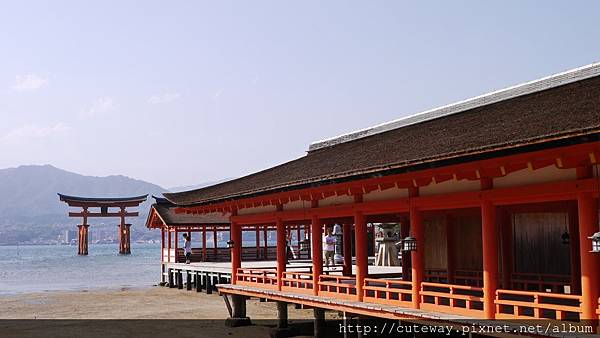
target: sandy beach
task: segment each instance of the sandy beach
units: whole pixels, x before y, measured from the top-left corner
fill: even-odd
[[[228,317],[227,309],[222,298],[215,293],[211,295],[161,287],[152,287],[143,289],[94,290],[18,294],[0,296],[0,331],[2,337],[77,337],[82,335],[96,337],[161,336],[168,331],[169,335],[188,336],[192,331],[196,337],[266,337],[274,323],[263,321],[276,319],[276,304],[251,300],[247,304],[247,314],[255,321],[256,325],[240,328],[229,328],[224,326],[224,319]],[[311,319],[313,314],[310,309],[296,309],[289,307],[289,320]],[[140,321],[101,321],[111,319],[136,319]],[[159,321],[149,321],[143,319],[166,319]],[[20,319],[13,321],[7,319]]]

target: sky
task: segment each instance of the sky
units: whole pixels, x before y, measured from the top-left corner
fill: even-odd
[[[0,168],[31,164],[48,164],[81,174],[100,176],[120,174],[155,183],[167,188],[238,177],[303,156],[309,143],[580,66],[600,60],[599,1],[240,1],[3,1],[0,5]]]

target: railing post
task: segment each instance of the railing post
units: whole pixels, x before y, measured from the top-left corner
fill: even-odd
[[[494,302],[498,283],[498,252],[497,233],[496,208],[490,201],[484,200],[481,205],[482,229],[483,268],[483,297],[484,319],[495,319],[495,306]]]
[[[319,292],[319,277],[322,273],[323,265],[322,240],[322,225],[321,221],[317,216],[313,215],[311,218],[311,244],[313,269],[313,294],[316,296]]]
[[[587,238],[598,231],[598,205],[591,193],[582,193],[578,195],[578,210],[579,232],[581,271],[581,290],[582,300],[581,305],[582,315],[582,319],[597,319],[596,309],[598,308],[598,301],[600,285],[600,255],[591,253],[591,241]]]
[[[412,276],[411,280],[412,284],[412,302],[413,308],[419,309],[421,301],[420,296],[420,291],[424,273],[424,252],[425,248],[422,216],[419,210],[415,207],[410,207],[410,218],[412,237],[415,238],[418,246],[416,251],[412,251],[411,260],[411,264]]]
[[[363,301],[363,286],[365,277],[368,275],[368,260],[367,227],[365,218],[363,214],[357,211],[354,216],[355,227],[356,257],[356,283],[357,301]]]

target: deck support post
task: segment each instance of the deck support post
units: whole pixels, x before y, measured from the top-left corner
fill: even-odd
[[[314,319],[314,329],[313,336],[316,338],[326,337],[325,330],[325,310],[320,308],[315,308],[313,309]]]
[[[204,280],[205,284],[206,294],[212,294],[212,288],[210,274],[209,272],[205,272]]]
[[[177,288],[179,289],[183,289],[183,271],[181,270],[176,270],[177,284]]]
[[[420,288],[424,273],[424,253],[425,243],[423,222],[421,212],[416,207],[410,206],[410,218],[412,237],[416,238],[417,246],[417,250],[411,252],[411,272],[412,292],[411,296],[413,308],[418,309],[420,308]]]
[[[322,222],[317,216],[313,215],[311,218],[311,244],[312,256],[313,270],[312,268],[313,276],[313,294],[317,297],[319,290],[319,277],[322,273],[323,269],[322,237]]]
[[[277,301],[278,320],[278,324],[276,328],[271,329],[269,333],[271,338],[275,338],[290,337],[294,336],[294,333],[291,328],[288,327],[288,302]]]
[[[234,222],[231,222],[230,231],[230,239],[234,242],[233,246],[231,250],[232,275],[231,284],[236,284],[237,278],[238,269],[241,268],[241,263],[242,241],[242,234],[241,232],[242,226]]]
[[[232,310],[233,312],[231,317],[226,319],[225,325],[231,327],[235,327],[251,325],[251,321],[249,317],[246,316],[246,301],[247,297],[245,296],[232,294],[231,297],[233,308]]]
[[[277,253],[277,287],[278,291],[281,291],[282,285],[283,274],[286,268],[287,259],[286,230],[285,225],[281,219],[277,217],[276,224]]]
[[[190,271],[186,271],[186,290],[190,291],[192,290],[192,286],[191,277]]]
[[[352,233],[351,229],[352,225],[347,222],[343,224],[343,275],[348,276],[352,275],[352,260],[351,239]]]
[[[167,269],[168,277],[168,284],[169,288],[174,288],[175,284],[174,286],[173,270],[171,269]]]
[[[202,290],[202,285],[201,276],[199,272],[197,270],[194,277],[195,281],[196,292],[201,292]]]
[[[495,319],[495,304],[494,304],[496,292],[498,285],[498,249],[497,234],[496,207],[489,201],[483,200],[481,206],[482,228],[483,269],[483,310],[485,319]]]
[[[365,216],[359,212],[354,213],[356,252],[356,285],[357,301],[363,301],[363,286],[364,280],[368,275],[368,261],[367,226]]]
[[[596,200],[591,193],[580,193],[577,198],[578,206],[579,239],[580,245],[581,293],[582,297],[581,308],[582,312],[581,319],[597,319],[596,310],[598,307],[598,301],[600,285],[600,255],[590,252],[591,248],[591,241],[587,238],[598,231],[598,205]]]
[[[278,301],[280,302],[277,302],[278,318],[278,328],[287,328],[288,326],[288,304],[285,302]]]

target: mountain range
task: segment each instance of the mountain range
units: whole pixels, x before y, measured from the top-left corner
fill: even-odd
[[[160,238],[160,232],[145,229],[144,224],[150,205],[153,201],[151,195],[159,196],[166,191],[182,191],[195,186],[167,189],[155,184],[120,175],[115,175],[103,177],[87,176],[60,169],[50,165],[26,165],[15,168],[0,169],[0,244],[31,243],[43,243],[55,241],[67,230],[75,230],[80,219],[67,217],[68,208],[66,204],[59,201],[57,193],[79,196],[106,197],[149,195],[147,200],[139,209],[140,216],[135,219],[127,219],[132,224],[132,240],[140,239]],[[107,227],[106,232],[116,234],[116,230],[113,226],[118,224],[118,219],[109,218],[105,219],[96,218],[91,220],[90,234],[101,226]]]

